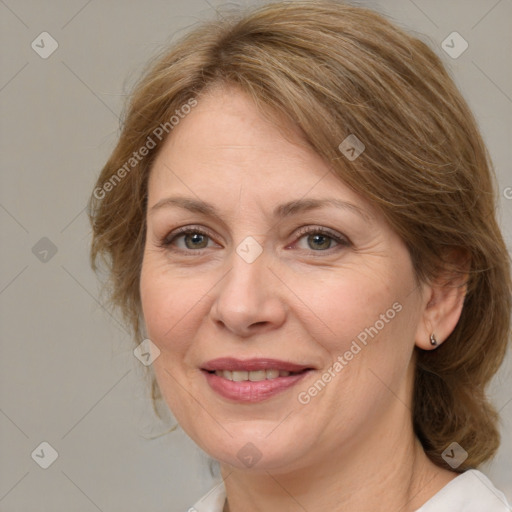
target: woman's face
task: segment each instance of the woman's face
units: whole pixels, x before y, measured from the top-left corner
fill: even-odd
[[[326,163],[302,142],[297,131],[286,139],[275,125],[264,119],[248,97],[235,89],[216,89],[200,99],[196,108],[175,127],[155,161],[148,185],[147,235],[140,286],[148,337],[162,351],[153,364],[164,397],[182,429],[213,458],[241,468],[285,470],[346,453],[376,435],[399,431],[410,423],[410,403],[413,369],[412,353],[426,303],[425,293],[415,283],[410,256],[404,244],[375,210],[335,176]],[[302,373],[276,377],[275,370],[290,371],[289,363]],[[235,373],[209,373],[206,369],[231,370]],[[239,361],[219,361],[223,357]]]

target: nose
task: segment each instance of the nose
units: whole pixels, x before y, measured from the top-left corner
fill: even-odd
[[[286,316],[286,309],[282,294],[278,291],[283,285],[276,277],[269,267],[269,262],[264,252],[252,263],[247,262],[234,252],[231,269],[215,288],[216,294],[211,307],[210,316],[214,323],[240,337],[248,337],[254,334],[265,332],[278,328],[284,323]]]

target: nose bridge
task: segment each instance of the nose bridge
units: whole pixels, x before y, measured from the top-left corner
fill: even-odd
[[[259,277],[263,276],[268,270],[269,261],[271,257],[269,250],[264,251],[262,244],[264,243],[263,237],[258,237],[262,243],[261,244],[253,235],[242,235],[242,233],[238,233],[238,243],[234,245],[229,258],[229,262],[230,270],[227,276],[227,282],[235,286],[240,288],[240,292],[243,292],[257,284],[252,282]],[[258,290],[253,290],[253,294]]]
[[[277,294],[273,291],[272,274],[269,268],[269,260],[270,254],[266,253],[258,242],[251,237],[246,237],[236,248],[232,253],[229,272],[221,282],[212,308],[212,318],[216,323],[220,323],[233,332],[242,335],[246,335],[253,330],[255,325],[278,326],[284,319],[284,306]]]
[[[265,294],[265,285],[268,278],[268,254],[263,255],[263,250],[257,257],[253,245],[249,242],[243,241],[238,246],[232,255],[230,263],[230,270],[226,277],[224,285],[221,291],[223,300],[227,303],[231,301],[235,304],[230,306],[232,308],[238,303],[238,310],[248,310],[256,304],[260,302]]]

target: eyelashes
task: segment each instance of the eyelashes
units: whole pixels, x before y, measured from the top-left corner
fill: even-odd
[[[161,241],[159,245],[164,248],[174,249],[173,244],[177,239],[189,236],[190,235],[199,235],[200,237],[212,239],[212,235],[207,231],[202,228],[195,226],[191,226],[187,227],[179,228],[169,234]],[[197,251],[199,249],[194,249],[189,249],[193,251]],[[201,247],[198,248],[201,249],[203,248]]]
[[[333,241],[337,244],[333,247],[347,247],[351,245],[348,238],[325,227],[321,227],[309,226],[310,227],[301,228],[296,234],[297,239],[296,243],[305,237],[308,243],[316,237],[326,240]],[[314,249],[310,247],[306,249],[315,252],[325,252],[329,251],[333,248],[329,241],[329,247],[314,251]]]
[[[212,247],[210,243],[220,246],[214,242],[214,236],[207,230],[199,226],[186,226],[174,230],[159,241],[158,245],[162,248],[176,252],[192,255],[200,255],[207,249]],[[335,250],[346,248],[352,245],[347,237],[328,228],[317,226],[307,226],[298,230],[294,235],[294,243],[286,245],[288,248],[296,245],[304,239],[306,247],[299,248],[298,250],[316,253],[330,254]],[[320,247],[313,248],[317,243]]]

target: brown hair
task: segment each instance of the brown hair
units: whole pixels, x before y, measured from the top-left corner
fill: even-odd
[[[327,0],[269,4],[247,13],[201,24],[151,63],[130,98],[118,143],[100,175],[89,206],[93,233],[91,260],[96,271],[101,256],[108,267],[110,298],[131,324],[138,344],[142,339],[139,282],[145,238],[145,215],[148,176],[159,148],[149,150],[144,157],[132,162],[134,152],[172,130],[170,119],[213,85],[232,84],[249,93],[262,111],[280,113],[301,129],[312,148],[323,157],[344,182],[373,203],[408,245],[418,282],[430,282],[448,268],[453,276],[466,276],[467,291],[461,318],[451,335],[436,351],[417,351],[413,417],[415,430],[428,456],[438,465],[446,466],[440,454],[454,440],[470,454],[458,471],[477,466],[492,456],[499,445],[497,414],[487,400],[484,389],[503,360],[510,335],[511,287],[509,257],[495,217],[495,185],[490,160],[472,113],[437,56],[426,44],[397,28],[375,12]],[[337,146],[350,134],[355,134],[367,148],[354,162],[344,157]],[[466,265],[452,259],[455,254],[464,255]]]

